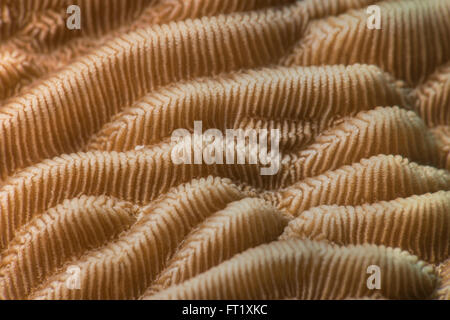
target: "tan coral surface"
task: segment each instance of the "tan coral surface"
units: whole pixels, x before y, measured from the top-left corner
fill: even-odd
[[[0,299],[450,299],[450,0],[107,0],[0,0]],[[175,164],[171,156],[177,147],[170,137],[177,128],[193,133],[195,121],[202,121],[203,129],[279,130],[280,169],[273,175],[261,175],[264,164]],[[74,4],[81,8],[81,30],[66,28],[67,6]],[[374,4],[380,8],[381,29],[369,29],[367,7]],[[381,269],[380,289],[370,289],[367,282],[371,265]],[[77,270],[78,287],[71,287],[74,274],[68,270]]]

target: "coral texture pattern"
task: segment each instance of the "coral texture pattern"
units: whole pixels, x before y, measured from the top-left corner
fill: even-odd
[[[0,300],[20,299],[450,299],[450,0],[437,0],[0,0]],[[268,164],[257,162],[175,163],[173,155],[192,146],[188,139],[176,144],[172,134],[180,128],[194,137],[198,121],[204,131],[279,132],[277,171],[262,175]],[[70,29],[68,6],[80,8],[80,26]],[[369,27],[369,5],[379,8],[380,29]],[[378,288],[368,286],[369,269],[375,265],[381,271]],[[246,140],[243,147],[235,144],[230,151],[237,156],[251,144]],[[277,141],[268,139],[273,151]]]

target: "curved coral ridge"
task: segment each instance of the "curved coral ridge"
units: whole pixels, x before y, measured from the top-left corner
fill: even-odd
[[[441,261],[449,256],[450,244],[448,240],[450,236],[450,209],[449,192],[440,191],[435,193],[398,199],[387,202],[383,201],[372,204],[365,204],[358,206],[319,206],[303,212],[299,217],[292,221],[284,231],[280,238],[304,238],[318,240],[327,240],[339,245],[372,243],[401,248],[410,252],[425,260],[433,262]],[[422,245],[427,242],[426,248]]]
[[[116,0],[105,3],[100,0],[5,0],[0,6],[0,225],[0,299],[399,299],[430,298],[449,299],[450,191],[450,23],[450,2],[437,0],[300,0]],[[171,133],[180,127],[192,131],[195,120],[203,121],[203,128],[280,129],[280,169],[274,176],[260,176],[261,165],[175,165],[171,160]],[[79,4],[83,11],[82,30],[69,30],[65,25],[67,5]],[[382,30],[368,30],[366,8],[374,3],[381,7]],[[381,290],[369,290],[366,283],[370,264],[382,269]],[[68,288],[69,267],[80,268],[80,289]]]
[[[384,270],[382,282],[388,284],[381,291],[383,296],[395,299],[427,297],[435,288],[437,279],[430,266],[405,252],[397,249],[367,245],[361,246],[334,247],[324,243],[294,240],[276,242],[251,249],[196,277],[178,286],[174,286],[149,298],[156,299],[203,299],[207,298],[218,299],[277,299],[285,297],[303,299],[339,299],[348,296],[369,296],[373,293],[366,286],[366,266],[377,265]]]

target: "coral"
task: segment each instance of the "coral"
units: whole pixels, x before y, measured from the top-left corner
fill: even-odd
[[[382,295],[390,299],[409,298],[423,298],[429,296],[434,290],[437,280],[432,267],[403,251],[396,249],[369,245],[341,247],[334,247],[324,243],[298,240],[290,240],[276,242],[251,249],[190,280],[149,297],[155,299],[275,299],[283,298],[314,299],[336,299],[354,296],[364,297],[373,294],[366,286],[367,275],[366,270],[369,265],[378,265],[384,271],[381,282],[387,285],[380,289]]]
[[[295,238],[321,240],[327,240],[339,245],[360,244],[369,243],[401,248],[410,252],[422,259],[433,263],[441,261],[449,256],[450,244],[448,240],[450,236],[450,209],[449,192],[440,191],[436,193],[397,199],[389,202],[384,201],[371,204],[365,204],[358,206],[319,206],[303,212],[300,216],[291,222],[280,237],[282,239]]]
[[[110,0],[7,0],[0,2],[0,299],[450,299],[449,280],[450,210],[450,2],[438,0]],[[202,121],[202,131],[238,129],[244,132],[279,132],[279,141],[268,139],[279,165],[272,174],[263,175],[269,163],[238,162],[233,156],[251,149],[251,140],[232,145],[233,163],[175,163],[173,155],[180,147],[191,148],[190,141],[174,142],[172,134],[180,128],[193,135],[196,121]],[[68,5],[79,5],[82,11],[81,30],[67,29]],[[367,269],[373,265],[381,269],[381,288],[369,290]],[[367,28],[369,5],[380,7],[381,29]],[[78,289],[68,286],[74,275],[68,270],[78,270]]]

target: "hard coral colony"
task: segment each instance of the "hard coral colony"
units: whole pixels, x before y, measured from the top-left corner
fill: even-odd
[[[132,1],[70,0],[5,0],[0,2],[0,299],[450,299],[450,1],[446,0],[136,0]],[[279,160],[278,170],[268,175],[259,174],[269,163],[251,162],[252,153],[243,155],[253,136],[245,134],[241,145],[232,143],[231,152],[243,160],[237,163],[220,163],[217,134],[228,131],[239,134],[254,133],[259,151],[265,132],[279,132],[279,140],[266,139],[270,161]],[[196,120],[217,139],[195,143],[189,138],[174,142],[172,133],[180,128],[192,134]],[[190,151],[200,146],[200,163],[175,163],[172,155]],[[381,271],[376,289],[368,285],[371,269]],[[71,28],[67,18],[70,5],[80,20]],[[206,150],[213,151],[216,162],[205,163]],[[76,288],[70,285],[74,274],[67,270],[76,270]]]

